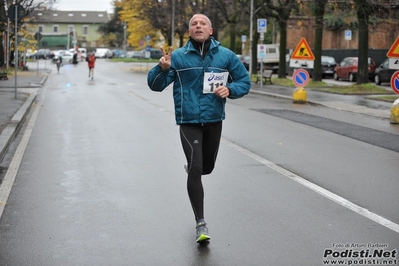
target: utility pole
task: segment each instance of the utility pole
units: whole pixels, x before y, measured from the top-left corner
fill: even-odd
[[[255,1],[251,0],[250,17],[250,37],[249,52],[250,58],[249,71],[249,75],[251,79],[253,62],[252,57],[252,51],[253,33],[253,18],[254,12],[253,10],[254,6],[254,2]]]
[[[127,25],[126,27],[126,22],[124,22],[123,31],[124,29],[124,39],[123,44],[124,54],[126,57],[126,29]]]
[[[174,26],[175,20],[175,0],[173,0],[172,9],[172,16],[171,31],[171,44],[174,49],[174,32],[175,24]]]

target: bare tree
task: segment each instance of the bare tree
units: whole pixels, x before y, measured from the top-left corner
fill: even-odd
[[[34,0],[0,0],[0,20],[1,24],[0,28],[1,32],[0,32],[2,39],[4,37],[3,34],[7,34],[8,27],[8,23],[10,23],[10,29],[14,29],[14,21],[8,21],[8,16],[7,11],[10,6],[14,4],[20,5],[24,8],[25,12],[25,17],[28,17],[31,12],[45,5],[45,0],[40,1]],[[14,59],[14,52],[12,46],[9,52],[10,64]],[[4,53],[0,53],[0,67],[4,65],[5,62]],[[15,39],[14,30],[10,30],[9,35],[11,40]],[[4,51],[3,42],[0,42],[0,51]],[[22,19],[18,25],[19,29],[23,23],[24,19]]]
[[[285,78],[286,74],[286,58],[287,36],[287,22],[291,14],[292,9],[297,5],[297,0],[265,0],[266,6],[261,8],[264,8],[267,15],[271,17],[275,18],[279,26],[280,37],[279,58],[279,65],[278,78]]]

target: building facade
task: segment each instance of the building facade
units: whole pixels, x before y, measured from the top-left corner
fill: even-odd
[[[73,11],[41,10],[39,11],[34,11],[30,14],[29,27],[26,28],[33,34],[40,33],[35,36],[39,36],[39,48],[47,48],[52,49],[59,48],[61,49],[72,48],[76,46],[87,48],[96,47],[101,47],[99,41],[101,34],[97,31],[102,24],[108,23],[109,19],[107,12],[83,11]]]

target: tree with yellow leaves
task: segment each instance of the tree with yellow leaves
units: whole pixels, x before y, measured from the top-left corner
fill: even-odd
[[[146,14],[145,10],[150,7],[152,3],[149,3],[145,1],[133,0],[122,0],[114,3],[119,9],[120,7],[119,16],[120,20],[124,23],[126,23],[127,38],[127,42],[130,46],[139,50],[143,49],[147,46],[156,46],[160,44],[164,39],[157,29],[152,26]],[[144,4],[146,7],[146,9],[142,9]],[[147,36],[149,36],[147,41]]]

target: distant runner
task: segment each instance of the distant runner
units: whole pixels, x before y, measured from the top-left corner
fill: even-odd
[[[88,62],[89,72],[89,79],[91,76],[91,80],[93,80],[94,76],[94,70],[95,62],[96,58],[95,57],[94,52],[92,52],[87,56],[86,61]]]

